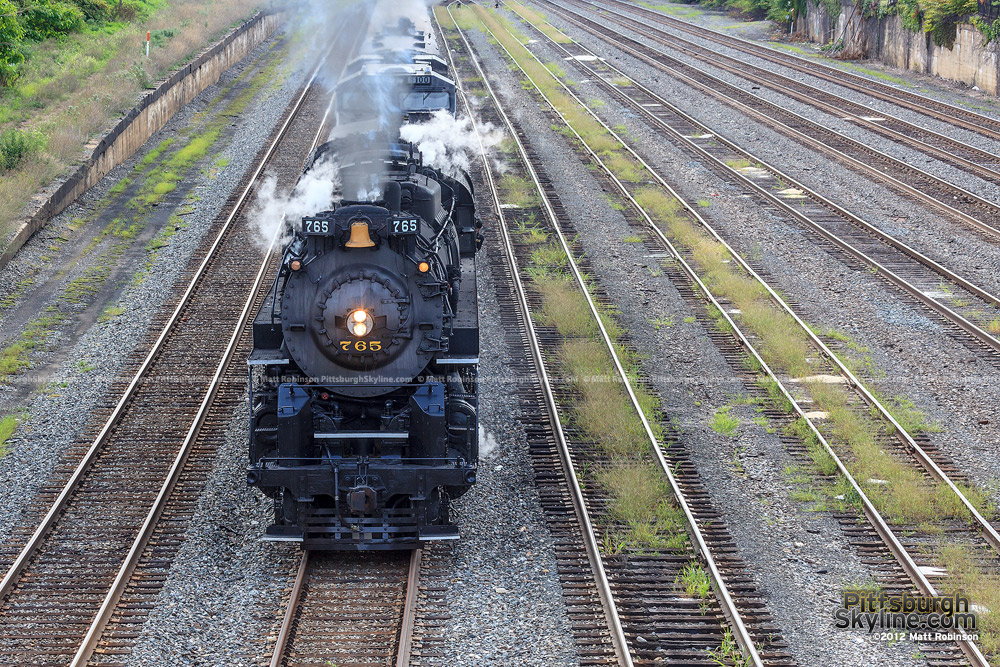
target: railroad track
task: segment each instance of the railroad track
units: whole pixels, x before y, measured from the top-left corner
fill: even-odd
[[[839,68],[784,52],[738,37],[730,33],[723,33],[687,22],[635,4],[624,3],[619,0],[602,0],[602,6],[609,5],[624,8],[666,26],[686,32],[796,71],[881,100],[917,113],[995,140],[1000,140],[1000,119],[977,113],[968,109],[852,73]]]
[[[413,633],[422,549],[406,553],[392,552],[340,553],[303,552],[271,661],[269,667],[291,667],[303,665],[336,665],[340,667],[357,667],[375,665],[406,667],[410,666],[410,647]]]
[[[630,54],[671,77],[708,95],[735,109],[740,111],[796,141],[826,155],[853,170],[862,173],[907,197],[931,206],[951,219],[993,239],[1000,235],[1000,206],[989,199],[978,195],[794,112],[716,77],[704,70],[674,58],[662,50],[655,49],[633,38],[631,34],[638,34],[655,41],[670,42],[644,23],[615,14],[604,14],[600,17],[623,28],[616,29],[550,2],[541,2],[546,7],[557,7],[563,16],[568,12],[619,48],[627,46]]]
[[[691,250],[678,250],[634,197],[639,186],[621,181],[549,99],[523,67],[522,72],[551,106],[553,112],[580,143],[582,157],[599,165],[624,199],[638,212],[647,244],[668,251],[703,297],[708,299],[736,336],[744,353],[753,356],[749,368],[765,373],[787,403],[789,414],[806,425],[809,434],[835,463],[837,474],[849,484],[870,527],[858,542],[867,554],[891,553],[905,577],[894,581],[893,586],[912,584],[921,595],[936,596],[940,585],[948,586],[948,571],[942,567],[940,547],[935,535],[947,534],[951,543],[959,545],[993,577],[1000,567],[1000,539],[990,522],[977,511],[954,483],[963,479],[956,475],[954,479],[934,461],[846,367],[745,260],[716,233],[642,158],[636,151],[622,141],[622,146],[662,188],[683,204],[688,214],[724,248],[745,274],[761,286],[775,305],[791,318],[812,344],[818,358],[812,359],[810,371],[821,377],[841,376],[846,385],[855,389],[847,403],[856,415],[872,412],[893,428],[878,434],[876,446],[892,453],[893,460],[920,467],[923,475],[948,492],[970,512],[966,519],[954,520],[946,516],[930,519],[931,528],[886,520],[849,470],[854,455],[840,443],[835,447],[828,441],[820,427],[826,413],[808,412],[801,406],[811,402],[807,382],[771,369],[754,345],[760,342],[755,335],[744,333],[739,312],[726,307],[728,300],[718,299],[700,279],[691,264],[695,264]],[[959,641],[961,653],[942,644],[931,645],[928,650],[944,662],[960,663],[966,659],[975,666],[988,664],[977,646],[969,641]],[[566,86],[560,82],[563,90],[611,136],[615,136],[611,128]],[[869,537],[876,534],[884,546],[872,546]],[[866,480],[869,492],[878,488],[874,480]],[[542,61],[532,54],[539,66]]]
[[[550,222],[546,230],[559,237],[578,285],[583,286],[583,274],[591,275],[587,264],[578,260],[581,248],[565,240],[576,234],[531,142],[503,110],[463,33],[451,46],[476,69],[461,65],[462,91],[493,103],[477,112],[507,128],[517,144],[524,170],[540,192],[542,206],[508,213],[501,204],[487,159],[483,160],[499,218],[505,258],[514,297],[501,314],[521,336],[508,336],[512,350],[524,349],[523,371],[537,381],[527,396],[542,401],[523,404],[529,415],[527,431],[538,476],[540,494],[555,539],[563,587],[574,596],[570,611],[582,656],[590,664],[652,664],[664,660],[679,660],[695,664],[711,664],[732,637],[752,664],[794,664],[742,562],[720,516],[713,510],[696,472],[679,442],[671,438],[666,456],[637,404],[636,395],[607,332],[600,324],[606,345],[644,425],[659,466],[685,515],[693,549],[686,556],[663,549],[618,553],[606,548],[613,525],[607,510],[609,498],[586,469],[608,464],[608,457],[590,437],[562,420],[577,398],[569,388],[548,382],[560,345],[570,340],[553,328],[534,325],[531,314],[541,311],[539,297],[520,277],[534,248],[511,237],[508,229],[538,215]],[[678,591],[675,583],[694,554],[705,563],[717,591],[713,600],[699,600]],[[598,309],[607,299],[599,291],[589,301],[593,317],[599,322]],[[604,613],[603,625],[596,622],[594,605],[599,600]],[[588,562],[598,584],[584,579]],[[586,559],[580,557],[579,539],[586,541]],[[590,616],[590,622],[582,626],[582,617]],[[612,655],[605,635],[615,649]]]
[[[122,396],[80,460],[65,460],[69,480],[48,485],[35,508],[43,514],[33,529],[21,530],[2,552],[12,562],[0,585],[0,662],[24,665],[110,664],[119,661],[132,642],[165,578],[215,454],[229,427],[234,408],[244,398],[245,369],[233,360],[244,358],[249,348],[249,330],[245,325],[266,294],[267,276],[272,275],[278,259],[259,248],[254,227],[242,215],[267,166],[289,188],[295,182],[324,118],[329,99],[317,84],[318,67],[287,111],[258,167],[239,194],[230,200],[230,208],[206,254],[190,275],[190,281]],[[132,578],[137,571],[147,578],[141,582]],[[131,595],[119,606],[124,591]]]
[[[720,136],[620,69],[600,59],[588,48],[578,42],[562,44],[550,42],[552,46],[563,53],[581,73],[648,122],[655,130],[696,159],[709,170],[742,189],[756,194],[761,202],[778,216],[810,232],[821,246],[832,249],[854,260],[856,267],[874,273],[951,328],[951,335],[975,352],[982,354],[985,348],[995,354],[1000,351],[1000,339],[984,328],[1000,317],[1000,298],[827,199],[818,192]],[[576,19],[545,0],[540,0],[542,4],[581,29],[597,36],[590,22]],[[539,31],[540,39],[548,39]],[[628,52],[631,47],[620,45]]]
[[[764,196],[772,207],[788,216],[805,223],[828,244],[863,262],[863,267],[878,274],[931,311],[942,316],[955,327],[951,335],[981,352],[982,348],[971,343],[976,340],[993,352],[1000,350],[997,339],[952,309],[946,290],[955,289],[959,299],[968,298],[980,308],[995,309],[1000,299],[878,230],[868,223],[831,203],[819,194],[721,138],[618,69],[599,61],[593,53],[577,43],[563,44],[551,42],[552,46],[569,55],[584,74],[641,116],[645,116],[670,139],[697,158],[710,169]],[[924,434],[918,438],[908,437],[907,442],[921,466],[936,479],[954,478],[964,483],[969,479],[954,464],[929,444]],[[752,178],[726,165],[732,160],[755,162]],[[783,198],[780,193],[787,192],[790,183],[796,192],[792,198]],[[628,81],[628,86],[610,83],[613,78]],[[991,533],[990,539],[1000,551],[1000,540]],[[763,276],[767,271],[755,266],[751,270]],[[761,170],[771,173],[767,179],[762,177]],[[939,473],[937,467],[948,470]]]
[[[643,31],[642,34],[653,39],[659,44],[764,87],[768,88],[803,103],[899,142],[994,184],[1000,183],[1000,158],[995,153],[977,148],[966,143],[838,95],[829,91],[757,66],[680,37],[661,29],[654,32]],[[607,4],[621,11],[632,11],[636,6],[617,0],[608,0]],[[587,8],[595,6],[588,1],[570,0],[574,6]],[[632,28],[648,23],[628,21],[622,25]]]

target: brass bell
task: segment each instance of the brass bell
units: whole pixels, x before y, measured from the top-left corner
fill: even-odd
[[[360,221],[351,223],[351,233],[350,238],[345,245],[346,248],[367,248],[374,247],[374,243],[371,239],[367,222]]]

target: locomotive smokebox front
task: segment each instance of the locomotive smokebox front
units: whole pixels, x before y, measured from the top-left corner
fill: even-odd
[[[447,282],[438,276],[436,257],[418,257],[412,252],[399,252],[399,245],[413,244],[421,226],[415,221],[403,233],[393,234],[396,221],[385,208],[364,205],[343,207],[325,219],[305,219],[306,238],[312,247],[288,278],[281,304],[281,324],[288,352],[302,370],[318,384],[330,385],[333,392],[347,397],[375,397],[386,393],[418,376],[445,344],[444,317]]]

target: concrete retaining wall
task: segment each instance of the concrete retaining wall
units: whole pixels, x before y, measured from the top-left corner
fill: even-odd
[[[882,18],[863,18],[857,4],[843,2],[839,16],[830,17],[824,5],[808,1],[807,16],[796,27],[806,33],[811,41],[826,43],[843,40],[845,56],[851,58],[870,58],[896,67],[939,76],[943,78],[973,86],[994,95],[1000,94],[1000,43],[985,44],[982,34],[970,23],[958,23],[956,41],[951,48],[935,45],[929,33],[910,31],[904,28],[898,14]]]
[[[43,199],[35,212],[20,227],[0,256],[0,268],[6,266],[31,236],[114,168],[132,155],[179,110],[205,89],[218,81],[223,72],[239,62],[274,32],[280,21],[279,15],[259,13],[169,77],[148,93],[103,137],[87,145],[88,159],[60,184],[54,192]]]

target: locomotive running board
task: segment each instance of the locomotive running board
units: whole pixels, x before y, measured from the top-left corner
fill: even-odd
[[[418,529],[418,538],[420,542],[455,540],[460,538],[459,530],[456,525],[449,524],[447,525],[437,525],[425,526]]]
[[[247,366],[266,365],[286,365],[290,364],[290,360],[285,358],[258,358],[256,359],[252,358],[247,361]]]

